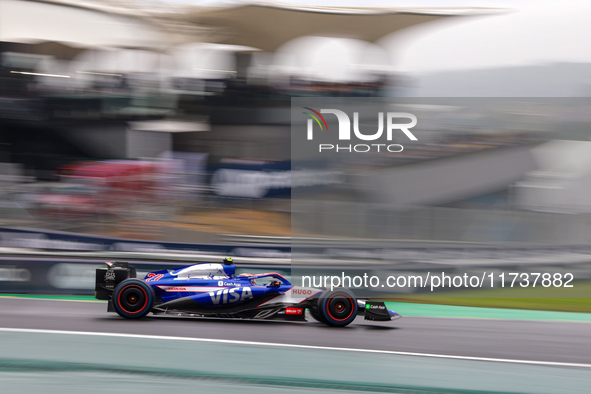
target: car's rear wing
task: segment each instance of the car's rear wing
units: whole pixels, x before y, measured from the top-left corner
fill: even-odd
[[[126,262],[104,262],[108,267],[96,269],[95,288],[95,298],[102,300],[110,300],[114,289],[119,283],[128,278],[136,278],[136,271],[135,267]]]

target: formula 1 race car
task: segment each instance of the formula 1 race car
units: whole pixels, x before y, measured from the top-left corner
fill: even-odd
[[[365,320],[386,321],[397,319],[400,315],[387,309],[383,302],[357,300],[351,291],[340,287],[330,291],[322,289],[293,286],[287,279],[278,273],[248,274],[235,275],[235,266],[231,259],[225,259],[223,264],[202,263],[173,269],[163,270],[148,273],[143,280],[136,278],[136,269],[126,262],[107,262],[107,268],[96,269],[95,298],[108,301],[108,311],[117,313],[124,318],[134,319],[143,317],[150,313],[180,316],[305,321],[305,309],[316,320],[332,326],[347,326],[359,315],[364,315]]]

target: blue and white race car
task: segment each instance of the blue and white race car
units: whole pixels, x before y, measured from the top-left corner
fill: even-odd
[[[235,275],[235,266],[231,259],[225,259],[223,264],[203,263],[172,269],[150,272],[142,279],[136,278],[136,269],[131,265],[124,262],[106,263],[108,267],[96,270],[95,298],[108,301],[108,310],[128,319],[142,318],[151,312],[155,314],[166,314],[179,316],[306,321],[305,310],[316,320],[332,326],[347,326],[359,315],[364,315],[366,320],[387,321],[398,319],[400,315],[387,309],[383,302],[364,300],[358,300],[350,290],[341,287],[333,290],[293,286],[288,280],[278,273],[248,274]]]

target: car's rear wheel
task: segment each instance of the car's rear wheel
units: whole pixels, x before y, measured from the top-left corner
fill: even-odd
[[[140,279],[126,279],[117,285],[113,293],[111,301],[115,310],[120,316],[131,319],[144,317],[151,311],[155,301],[155,295],[153,289],[144,281]]]
[[[317,313],[324,323],[333,326],[345,326],[351,323],[355,318],[358,311],[357,300],[351,291],[346,289],[339,289],[327,292],[322,294],[318,301]]]

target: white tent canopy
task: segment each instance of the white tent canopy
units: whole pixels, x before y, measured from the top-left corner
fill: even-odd
[[[374,42],[387,35],[405,28],[447,17],[455,17],[463,15],[490,14],[493,10],[486,9],[452,8],[447,9],[425,8],[400,8],[394,9],[327,7],[289,7],[272,4],[254,3],[228,7],[190,7],[184,12],[168,16],[184,22],[192,22],[203,28],[209,28],[211,32],[210,39],[220,43],[255,47],[268,52],[273,52],[286,43],[296,38],[306,36],[316,36],[350,38],[370,42]]]
[[[64,43],[73,47],[115,47],[138,48],[161,48],[166,46],[168,37],[158,26],[139,16],[129,15],[117,9],[106,9],[49,1],[4,0],[0,2],[0,42],[35,43],[50,41]]]

